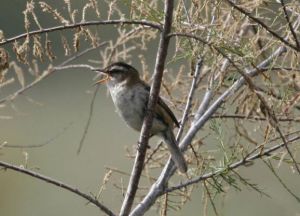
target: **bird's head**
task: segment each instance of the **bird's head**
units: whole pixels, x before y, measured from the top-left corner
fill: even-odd
[[[107,75],[107,79],[105,79],[105,81],[108,80],[113,82],[116,83],[116,84],[124,81],[133,82],[139,81],[139,74],[137,70],[135,68],[128,64],[123,62],[115,62],[103,69],[96,69],[96,71],[103,73]],[[103,81],[103,79],[98,81],[97,80],[96,84],[104,82]]]

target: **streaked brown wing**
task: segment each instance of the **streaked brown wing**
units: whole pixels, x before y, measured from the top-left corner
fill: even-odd
[[[164,119],[168,121],[167,124],[173,125],[174,122],[177,128],[181,127],[176,117],[172,111],[166,104],[160,96],[158,99],[157,105],[155,109],[156,111],[160,116],[164,117]],[[144,85],[146,90],[150,93],[150,86],[143,82],[143,86]]]
[[[159,96],[157,104],[157,108],[156,108],[159,114],[164,115],[166,119],[171,120],[174,124],[175,122],[175,124],[178,128],[180,125],[176,117],[169,107],[166,104]]]

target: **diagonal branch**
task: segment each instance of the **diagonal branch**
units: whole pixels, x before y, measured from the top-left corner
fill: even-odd
[[[111,216],[115,216],[115,214],[107,207],[98,201],[98,200],[91,196],[87,194],[82,192],[78,189],[62,182],[49,177],[30,170],[24,168],[19,166],[13,165],[12,164],[1,161],[0,162],[0,166],[6,168],[4,169],[8,169],[16,171],[33,177],[56,186],[62,188],[75,194],[81,197],[82,197],[95,205],[107,215]]]
[[[130,213],[138,186],[140,178],[142,172],[147,149],[149,136],[154,114],[154,109],[159,95],[160,87],[164,69],[166,56],[170,38],[168,36],[171,30],[174,0],[168,0],[165,2],[164,15],[164,25],[161,33],[160,38],[154,73],[154,77],[150,92],[146,116],[145,116],[138,145],[139,147],[135,159],[133,168],[124,200],[120,212],[120,216],[126,216]]]
[[[21,34],[7,39],[3,39],[0,43],[0,46],[7,44],[26,37],[29,36],[51,32],[59,31],[61,30],[72,29],[85,26],[102,25],[124,24],[131,25],[138,25],[147,26],[157,30],[161,31],[161,25],[157,23],[148,21],[140,20],[125,20],[119,19],[121,20],[107,20],[93,21],[89,21],[77,23],[66,25],[62,25],[38,30],[30,31],[31,32]]]

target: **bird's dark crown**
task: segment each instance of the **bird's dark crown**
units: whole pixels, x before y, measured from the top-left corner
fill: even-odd
[[[104,73],[106,73],[114,80],[112,81],[117,83],[127,80],[128,83],[135,83],[140,80],[139,75],[139,73],[135,68],[128,64],[123,62],[115,62],[108,66],[104,69]]]
[[[110,74],[119,73],[136,72],[138,71],[135,68],[128,64],[123,62],[116,62],[114,63],[113,63],[105,68],[105,71]]]

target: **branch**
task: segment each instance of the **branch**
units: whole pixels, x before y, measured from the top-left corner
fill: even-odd
[[[147,147],[154,114],[154,109],[158,99],[163,72],[170,38],[168,36],[171,30],[173,10],[173,0],[168,0],[165,2],[164,15],[164,25],[161,34],[160,39],[154,72],[153,81],[150,92],[146,115],[144,119],[138,144],[139,146],[135,159],[131,175],[128,186],[122,206],[120,212],[120,216],[126,216],[130,213],[138,186],[143,167],[146,154]]]
[[[285,146],[285,142],[282,143],[274,146],[267,149],[262,152],[260,151],[257,153],[251,156],[249,155],[246,157],[237,162],[231,164],[224,168],[220,170],[214,171],[200,176],[192,179],[186,182],[180,184],[176,186],[168,188],[161,194],[160,195],[174,191],[188,186],[205,180],[219,175],[223,173],[228,171],[233,170],[241,166],[246,165],[250,162],[263,157],[266,156],[270,156],[271,153]],[[293,142],[300,139],[300,136],[296,136],[286,141],[289,143]]]
[[[92,98],[90,103],[88,117],[87,121],[85,125],[82,137],[81,137],[77,151],[77,155],[79,155],[88,132],[92,118],[94,111],[94,106],[96,98],[97,93],[99,89],[100,85],[97,85],[95,89],[94,90]]]
[[[76,188],[66,184],[62,182],[49,177],[30,170],[24,168],[19,166],[14,165],[1,161],[0,162],[0,166],[6,168],[4,169],[9,169],[22,173],[51,184],[64,189],[78,195],[78,196],[82,197],[97,206],[101,210],[105,213],[110,216],[115,216],[115,215],[109,208],[105,206],[96,199],[89,195],[80,191]]]
[[[300,51],[300,48],[299,48],[292,44],[287,41],[286,39],[279,35],[274,31],[267,26],[267,25],[257,18],[251,15],[251,13],[238,6],[233,2],[229,0],[225,0],[228,4],[238,11],[246,16],[252,20],[256,23],[263,27],[264,29],[276,38],[282,42],[287,46],[293,49],[298,52]]]
[[[49,139],[41,143],[37,144],[23,145],[7,144],[7,142],[4,142],[4,143],[0,145],[0,150],[2,147],[9,148],[19,148],[23,149],[28,148],[39,148],[47,145],[51,143],[61,136],[71,127],[74,122],[70,122],[67,126],[64,127],[57,133]]]
[[[275,169],[272,164],[270,160],[266,159],[268,160],[263,160],[263,161],[273,174],[275,177],[287,192],[290,193],[300,204],[300,197],[295,194],[284,182],[280,176],[275,170]]]
[[[207,109],[212,98],[213,94],[212,87],[213,89],[213,77],[211,77],[208,84],[204,95],[201,103],[199,106],[194,118],[194,122],[197,119],[199,119]]]
[[[238,114],[215,114],[217,115],[213,115],[212,118],[221,118],[236,119],[253,120],[265,121],[268,120],[266,117],[254,116],[250,116]],[[289,118],[283,117],[285,118],[277,118],[277,121],[288,122],[300,122],[300,118]]]
[[[200,58],[197,63],[191,86],[187,99],[186,105],[183,114],[183,116],[180,122],[180,127],[176,137],[177,142],[180,138],[183,132],[185,124],[188,118],[189,113],[192,106],[193,97],[196,89],[199,83],[198,82],[199,78],[201,73],[200,74],[203,64],[203,60],[204,59]]]
[[[102,25],[108,25],[119,24],[126,25],[124,24],[131,25],[138,25],[147,26],[158,30],[161,31],[161,25],[156,23],[143,20],[124,20],[120,19],[122,20],[111,20],[93,21],[89,21],[76,23],[68,25],[62,25],[43,29],[31,31],[30,32],[21,34],[4,40],[0,42],[0,46],[4,45],[5,44],[11,43],[15,41],[20,39],[25,38],[28,36],[36,35],[37,34],[41,34],[63,30],[76,28],[85,26]]]

